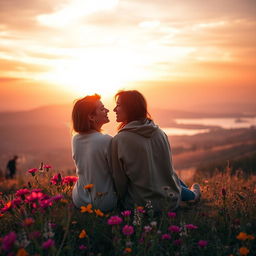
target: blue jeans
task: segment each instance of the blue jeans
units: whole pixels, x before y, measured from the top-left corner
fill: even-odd
[[[195,193],[189,189],[185,183],[180,180],[179,179],[181,187],[182,188],[181,193],[181,200],[183,201],[187,201],[194,200],[195,198]]]

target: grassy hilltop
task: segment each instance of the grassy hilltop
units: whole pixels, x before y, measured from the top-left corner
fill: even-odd
[[[255,239],[256,221],[256,176],[245,176],[241,170],[236,172],[227,167],[225,172],[216,174],[211,178],[206,179],[202,176],[196,176],[203,189],[202,200],[197,204],[182,204],[175,212],[168,210],[168,202],[160,214],[155,215],[149,205],[143,208],[139,206],[131,211],[116,211],[108,213],[103,213],[97,209],[93,209],[90,205],[86,205],[79,210],[72,206],[71,193],[76,177],[70,176],[64,177],[51,169],[50,166],[44,166],[43,170],[32,169],[30,174],[25,175],[23,180],[3,181],[0,186],[0,207],[1,211],[0,218],[0,255],[153,255],[223,255],[227,256],[250,255],[255,255],[256,247]],[[90,191],[90,185],[86,188]],[[236,174],[231,176],[231,172]]]

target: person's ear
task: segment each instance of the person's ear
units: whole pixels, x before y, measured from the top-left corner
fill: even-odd
[[[92,114],[88,115],[88,117],[89,121],[94,122],[95,120],[95,115]]]

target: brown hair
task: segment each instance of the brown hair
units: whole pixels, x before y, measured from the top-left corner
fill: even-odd
[[[127,118],[126,122],[122,122],[118,128],[119,129],[123,128],[126,124],[132,121],[147,119],[145,118],[151,119],[151,115],[148,113],[147,108],[147,104],[146,100],[142,94],[136,90],[131,90],[127,91],[120,91],[115,95],[115,99],[116,101],[118,97],[126,114]]]
[[[96,103],[99,99],[100,101],[101,96],[97,94],[95,94],[91,96],[85,96],[84,98],[76,100],[75,104],[74,104],[72,112],[72,116],[73,130],[78,133],[86,133],[93,129],[95,129],[89,119],[89,115],[94,114],[96,110]]]

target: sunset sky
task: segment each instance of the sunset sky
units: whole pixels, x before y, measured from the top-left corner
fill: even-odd
[[[232,102],[254,102],[256,92],[256,0],[217,0],[211,1],[191,0],[55,0],[0,0],[0,111],[11,110],[23,110],[43,105],[71,102],[75,97],[96,92],[111,98],[117,90],[133,88],[141,89],[157,106],[168,107],[170,96],[174,105],[178,108],[178,103],[187,102],[189,98],[205,104],[210,99],[222,102],[226,99]],[[179,99],[183,93],[185,98]]]

